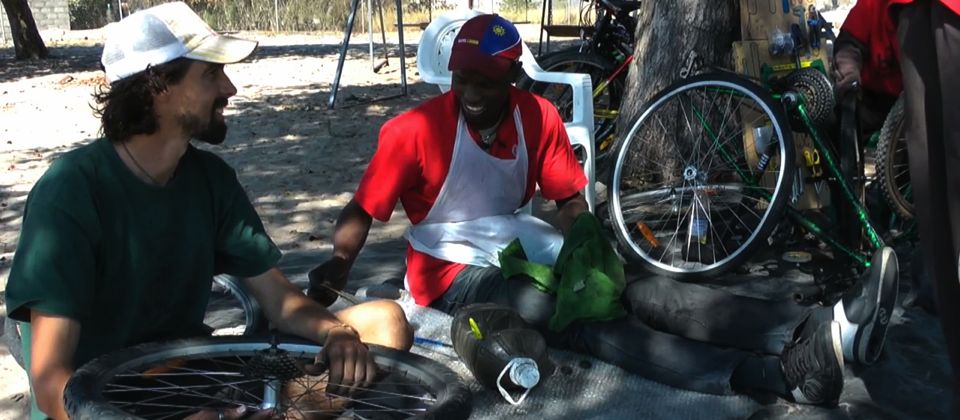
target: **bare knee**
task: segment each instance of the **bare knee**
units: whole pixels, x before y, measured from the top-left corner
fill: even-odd
[[[375,300],[353,307],[345,320],[357,329],[364,342],[407,351],[413,344],[413,331],[401,306],[390,300]]]

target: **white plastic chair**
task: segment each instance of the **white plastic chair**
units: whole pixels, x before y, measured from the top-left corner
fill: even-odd
[[[521,58],[522,66],[525,72],[531,79],[541,82],[571,85],[573,99],[572,120],[565,125],[571,143],[582,147],[585,154],[584,171],[588,180],[585,192],[585,197],[591,213],[594,209],[596,196],[595,191],[595,168],[594,127],[591,77],[587,74],[548,72],[542,69],[524,42]],[[437,84],[443,93],[450,89],[452,74],[447,68],[453,41],[463,23],[475,16],[483,14],[474,10],[457,10],[440,16],[433,20],[424,31],[419,42],[417,54],[417,66],[421,79],[428,83]]]

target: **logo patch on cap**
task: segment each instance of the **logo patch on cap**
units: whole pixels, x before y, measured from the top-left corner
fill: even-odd
[[[457,70],[466,68],[482,72],[493,78],[504,76],[518,60],[522,53],[523,44],[518,31],[514,25],[505,19],[495,14],[488,14],[474,17],[464,23],[454,40],[448,69]]]

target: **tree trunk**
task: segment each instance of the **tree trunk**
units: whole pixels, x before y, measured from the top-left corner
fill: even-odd
[[[26,0],[0,0],[6,12],[10,25],[11,33],[15,49],[15,55],[17,59],[35,59],[46,58],[48,55],[48,51],[42,39],[39,34],[36,23]]]
[[[626,93],[621,106],[621,121],[635,121],[647,102],[658,92],[680,78],[679,73],[690,51],[695,51],[705,66],[732,67],[732,43],[740,38],[739,17],[739,0],[671,0],[667,1],[643,1],[639,14],[634,60],[629,71]],[[624,138],[631,127],[627,124],[618,124],[619,137]]]

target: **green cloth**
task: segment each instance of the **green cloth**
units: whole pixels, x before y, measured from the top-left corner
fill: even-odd
[[[615,319],[627,315],[620,298],[625,286],[625,276],[622,262],[603,234],[600,222],[592,213],[584,212],[575,221],[565,238],[556,263],[552,269],[548,266],[527,261],[519,240],[515,240],[498,255],[504,278],[510,279],[520,274],[529,277],[537,288],[546,293],[557,293],[556,310],[549,323],[551,331],[562,331],[571,323],[578,320],[602,321]]]
[[[223,272],[247,278],[264,273],[278,262],[281,253],[266,233],[261,222],[232,169],[216,155],[190,147],[180,161],[174,177],[163,187],[149,186],[138,179],[120,159],[109,140],[102,139],[72,151],[57,159],[31,190],[26,203],[20,237],[6,289],[7,308],[10,318],[28,322],[31,309],[63,316],[79,321],[82,328],[73,364],[78,367],[96,356],[143,342],[184,337],[203,333],[203,320],[214,274]],[[24,355],[29,356],[30,329],[23,329]]]

